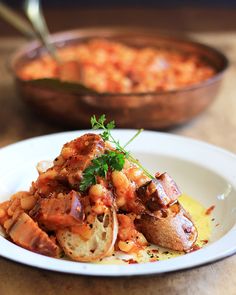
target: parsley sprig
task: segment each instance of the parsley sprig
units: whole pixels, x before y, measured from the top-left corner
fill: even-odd
[[[83,178],[80,184],[80,189],[82,192],[87,190],[87,188],[94,184],[96,184],[96,176],[106,177],[109,168],[109,166],[112,171],[116,170],[121,171],[124,165],[125,159],[124,155],[115,151],[109,151],[104,154],[92,160],[92,161],[91,165],[86,168],[83,173]]]
[[[151,178],[155,178],[140,164],[138,160],[133,157],[130,152],[126,151],[126,147],[144,130],[142,129],[138,130],[136,134],[123,146],[121,146],[119,141],[114,138],[111,132],[115,127],[115,123],[116,122],[112,121],[106,124],[105,125],[106,119],[105,115],[102,115],[98,120],[95,115],[91,117],[91,121],[92,129],[97,130],[102,130],[104,131],[100,134],[104,141],[107,141],[115,146],[115,151],[108,151],[104,154],[92,160],[91,165],[84,170],[83,174],[83,178],[80,184],[80,190],[85,191],[90,186],[96,183],[96,176],[106,177],[109,167],[112,171],[117,170],[119,171],[123,169],[125,161],[125,158],[137,165],[141,169],[143,170],[146,175]]]

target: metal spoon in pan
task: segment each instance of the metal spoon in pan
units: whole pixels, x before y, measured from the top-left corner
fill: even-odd
[[[44,45],[47,49],[49,53],[56,61],[56,62],[60,63],[60,60],[56,51],[56,49],[53,44],[49,42],[49,31],[41,8],[40,1],[38,0],[25,0],[24,4],[24,8],[25,12],[32,24],[36,33]]]
[[[0,16],[22,33],[28,38],[39,39],[50,55],[59,65],[63,64],[62,60],[59,58],[55,48],[53,44],[49,40],[49,33],[41,8],[39,0],[26,0],[24,4],[25,11],[27,15],[33,26],[33,29],[27,20],[5,4],[0,0]],[[43,86],[51,87],[71,91],[71,89],[75,89],[79,92],[86,93],[96,93],[96,91],[86,86],[82,83],[66,81],[66,82],[61,81],[58,79],[53,79],[49,78],[47,79],[35,80],[34,83],[37,83]]]
[[[44,46],[52,57],[58,64],[60,61],[58,56],[56,50],[53,44],[49,42],[49,34],[48,30],[41,8],[39,1],[25,1],[25,11],[34,28],[34,30],[27,20],[5,4],[0,0],[0,16],[28,38],[33,39],[39,39]]]

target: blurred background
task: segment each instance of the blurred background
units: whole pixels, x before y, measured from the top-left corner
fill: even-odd
[[[204,140],[233,150],[230,143],[236,142],[236,135],[234,131],[236,126],[235,115],[235,99],[234,94],[236,54],[236,0],[168,0],[164,1],[156,0],[115,0],[111,1],[105,0],[82,0],[78,1],[68,0],[42,0],[42,7],[50,32],[54,32],[87,27],[136,26],[155,29],[166,32],[180,33],[179,35],[187,36],[218,49],[229,58],[231,66],[226,75],[223,86],[214,104],[204,113],[188,124],[171,129],[171,132]],[[22,139],[43,134],[67,130],[68,128],[49,122],[42,117],[37,115],[20,100],[15,87],[12,73],[9,69],[9,64],[13,53],[28,41],[17,30],[0,18],[0,100],[1,104],[0,117],[0,147]],[[8,5],[24,16],[22,0],[6,0],[0,2]],[[228,139],[224,140],[225,130],[229,130]],[[80,128],[79,125],[73,128]]]
[[[56,31],[65,30],[77,27],[116,25],[123,26],[132,24],[149,27],[155,27],[162,30],[189,31],[210,30],[233,30],[236,26],[236,0],[198,0],[169,0],[165,1],[155,0],[114,0],[116,1],[101,0],[97,1],[93,0],[82,0],[78,1],[68,0],[51,0],[49,1],[43,0],[42,4],[49,27],[52,32]],[[7,36],[20,34],[0,19],[0,35]],[[15,8],[22,13],[21,5],[24,1],[16,0],[9,0],[4,2]]]

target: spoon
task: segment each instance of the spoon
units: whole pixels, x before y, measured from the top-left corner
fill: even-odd
[[[1,2],[0,3],[0,15],[3,19],[9,23],[23,34],[28,38],[32,39],[33,38],[37,38],[36,34],[35,33],[31,27],[27,20],[26,20],[20,15],[12,9],[10,8],[5,4]]]
[[[41,23],[40,28],[42,33],[38,32],[37,26],[34,26],[35,32],[32,28],[28,21],[25,19],[19,14],[2,2],[0,0],[0,16],[4,19],[19,31],[24,34],[27,38],[34,39],[40,39],[41,42],[48,51],[52,58],[58,63],[59,63],[59,59],[57,53],[56,55],[56,50],[52,44],[48,41],[48,35],[49,35],[45,20],[42,13],[39,3],[38,4],[38,5],[27,3],[26,4],[26,9],[30,16],[29,18],[33,23],[36,22],[36,18],[34,21],[34,17],[35,12],[39,13],[37,17],[37,21],[38,25]],[[31,20],[31,16],[33,19]],[[29,2],[31,1],[26,1]],[[37,11],[38,8],[38,12]]]
[[[52,58],[60,65],[61,61],[56,52],[54,45],[49,42],[49,32],[44,18],[42,12],[39,1],[34,0],[30,1],[31,0],[25,1],[25,11],[28,17],[31,21],[34,28],[34,30],[26,19],[25,19],[11,8],[9,7],[0,0],[0,16],[22,33],[28,38],[32,39],[40,39],[41,42],[47,50]],[[54,88],[66,90],[76,89],[83,92],[90,93],[96,93],[96,91],[88,87],[81,83],[71,83],[67,82],[62,84],[61,81],[54,79],[42,79],[41,81],[37,80],[32,82],[45,86],[45,85],[50,86]]]
[[[59,59],[57,52],[56,54],[56,49],[53,44],[49,42],[49,31],[41,8],[40,1],[38,0],[25,0],[24,4],[24,8],[25,12],[32,24],[36,33],[45,47],[48,51],[49,53],[54,59],[57,63],[60,63],[60,57]]]

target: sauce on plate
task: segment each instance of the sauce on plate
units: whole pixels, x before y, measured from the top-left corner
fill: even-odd
[[[98,264],[124,264],[143,263],[159,261],[173,258],[184,255],[186,253],[174,251],[153,245],[150,245],[143,250],[138,252],[137,254],[125,254],[121,252],[115,252],[114,256],[107,257],[102,259]],[[212,219],[211,215],[206,214],[206,208],[200,203],[195,199],[191,197],[184,193],[179,199],[179,201],[183,206],[189,212],[198,231],[198,236],[197,241],[193,250],[197,250],[203,247],[207,244],[210,239],[212,228]]]

